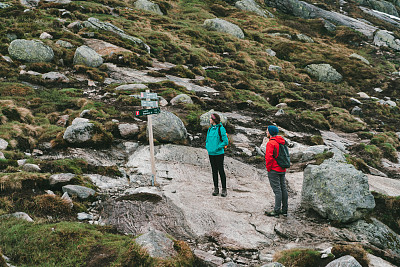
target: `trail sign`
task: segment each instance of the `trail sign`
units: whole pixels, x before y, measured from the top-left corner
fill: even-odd
[[[158,106],[157,108],[145,109],[135,111],[135,116],[142,116],[147,115],[158,114],[160,113],[160,109]]]
[[[158,101],[153,101],[141,100],[141,106],[146,107],[158,107]]]
[[[141,98],[145,98],[149,100],[152,99],[158,100],[158,98],[157,93],[141,92],[140,95]]]

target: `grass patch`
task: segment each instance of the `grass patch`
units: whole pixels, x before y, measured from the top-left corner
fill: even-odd
[[[372,216],[377,218],[394,231],[398,234],[400,234],[400,196],[395,197],[387,196],[376,192],[372,192],[375,200],[376,205],[371,215]]]
[[[331,251],[332,254],[335,255],[335,258],[339,258],[348,255],[352,256],[360,263],[362,267],[368,267],[369,265],[369,260],[367,256],[367,252],[359,245],[334,245]]]

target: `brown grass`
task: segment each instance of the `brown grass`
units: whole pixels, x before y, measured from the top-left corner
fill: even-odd
[[[369,265],[369,260],[367,256],[367,252],[359,245],[334,245],[332,249],[331,253],[335,255],[335,258],[339,258],[346,255],[350,255],[354,257],[363,267],[368,267]]]

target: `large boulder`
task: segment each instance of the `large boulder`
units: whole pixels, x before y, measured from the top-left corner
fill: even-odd
[[[227,116],[219,112],[217,112],[212,109],[211,110],[205,113],[200,116],[200,125],[203,126],[210,126],[210,119],[212,114],[215,113],[219,115],[221,119],[221,123],[224,125],[226,125],[228,121]]]
[[[230,34],[238,38],[242,39],[245,37],[243,32],[240,27],[234,24],[224,20],[222,19],[216,18],[214,19],[209,19],[205,20],[203,25],[206,29],[225,33]]]
[[[273,18],[274,16],[273,14],[263,9],[253,0],[240,0],[235,3],[235,6],[239,9],[256,13],[257,15],[268,18],[268,17]]]
[[[367,222],[364,220],[360,220],[349,225],[349,229],[356,234],[357,241],[363,242],[367,242],[381,249],[387,250],[396,255],[400,255],[400,236],[397,234],[387,226],[375,218],[371,218],[371,223]]]
[[[327,64],[312,64],[307,66],[306,66],[305,70],[311,75],[317,78],[318,80],[319,81],[324,82],[339,83],[342,79],[343,78],[341,74],[336,71],[331,65]]]
[[[93,136],[93,132],[94,124],[85,119],[86,120],[74,120],[74,122],[68,127],[67,128],[65,132],[64,131],[63,139],[69,143],[74,144],[82,144],[90,140]]]
[[[152,230],[135,239],[135,242],[138,244],[148,252],[150,256],[154,257],[163,258],[165,259],[171,257],[176,256],[177,254],[174,248],[174,242],[169,238],[164,233],[157,230]]]
[[[129,138],[133,137],[137,135],[139,131],[139,128],[137,124],[125,123],[121,123],[123,124],[119,124],[118,127],[121,137],[125,138]]]
[[[46,45],[42,42],[38,40],[34,40],[16,39],[9,44],[11,45],[7,48],[10,55],[13,59],[21,60],[21,61],[33,63],[34,62],[48,62],[52,61],[54,57],[54,53],[52,48]]]
[[[76,175],[72,173],[61,173],[57,174],[54,174],[49,177],[49,182],[51,186],[61,183],[66,183],[71,181]]]
[[[73,61],[74,65],[85,65],[91,67],[99,67],[102,63],[103,65],[103,58],[95,51],[91,48],[87,46],[83,45],[76,49]]]
[[[7,214],[0,216],[0,221],[3,218],[8,218],[13,217],[15,218],[24,220],[29,222],[33,222],[33,220],[29,215],[24,212],[14,212],[16,213],[8,214]]]
[[[159,114],[153,115],[153,137],[158,140],[164,142],[177,142],[185,140],[187,136],[187,131],[181,119],[174,114],[170,112],[162,110]]]
[[[186,94],[180,94],[170,100],[171,105],[186,104],[193,104],[191,97]]]
[[[20,4],[26,7],[31,8],[37,7],[40,1],[41,0],[20,0]]]
[[[375,207],[375,202],[373,197],[369,190],[368,177],[352,165],[345,163],[344,158],[339,159],[335,154],[334,158],[326,160],[320,165],[308,165],[304,171],[304,177],[302,189],[301,204],[304,209],[313,209],[323,217],[341,223],[346,223],[358,220]]]
[[[134,3],[135,8],[152,12],[160,15],[164,15],[161,10],[159,6],[159,5],[147,0],[139,0]]]
[[[375,34],[373,42],[375,46],[383,46],[388,47],[395,50],[400,51],[400,40],[395,38],[391,33],[391,32],[384,30],[380,30]]]

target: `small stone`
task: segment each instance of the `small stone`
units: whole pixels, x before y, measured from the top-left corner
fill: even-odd
[[[366,93],[362,92],[358,92],[360,93],[357,93],[360,98],[363,99],[370,99],[370,95],[369,97]]]
[[[53,36],[46,32],[44,32],[40,35],[40,39],[53,39]]]
[[[376,92],[380,93],[384,91],[380,88],[374,88],[375,92]]]

